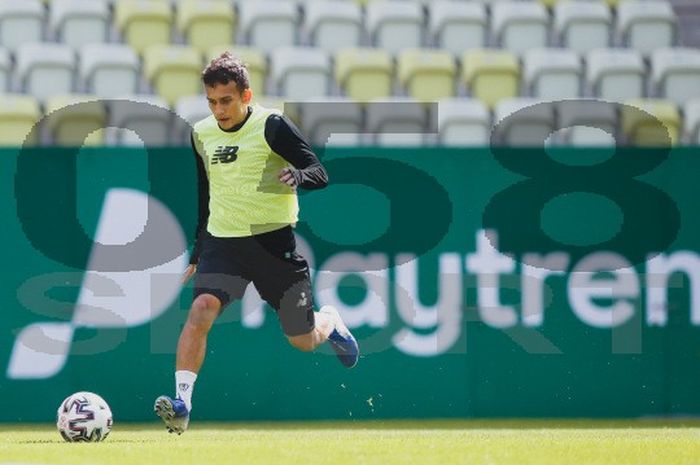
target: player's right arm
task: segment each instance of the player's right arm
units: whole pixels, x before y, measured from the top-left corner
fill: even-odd
[[[206,170],[202,156],[200,155],[194,142],[194,133],[191,134],[191,145],[196,162],[198,185],[198,222],[195,234],[195,244],[190,259],[190,263],[183,276],[183,284],[187,282],[196,271],[196,266],[198,262],[201,251],[202,243],[202,236],[206,230],[209,214],[209,184]]]

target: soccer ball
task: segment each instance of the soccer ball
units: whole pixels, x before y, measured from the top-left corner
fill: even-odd
[[[113,424],[112,415],[110,408],[104,399],[98,395],[90,392],[77,392],[66,398],[61,404],[57,412],[57,427],[64,440],[68,442],[98,442],[104,440],[110,432]]]

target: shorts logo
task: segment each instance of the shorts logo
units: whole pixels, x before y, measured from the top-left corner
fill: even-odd
[[[216,149],[211,161],[211,165],[222,163],[231,163],[237,160],[237,156],[238,146],[218,146]]]

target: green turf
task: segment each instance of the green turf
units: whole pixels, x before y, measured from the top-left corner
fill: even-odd
[[[597,420],[553,421],[544,420],[429,421],[279,423],[273,424],[248,423],[226,424],[198,423],[180,437],[170,435],[154,424],[140,425],[118,424],[105,442],[97,444],[65,444],[52,426],[0,425],[0,463],[13,462],[70,465],[192,464],[203,465],[234,464],[248,465],[335,464],[453,464],[544,465],[553,464],[676,465],[700,463],[700,420],[601,421]]]

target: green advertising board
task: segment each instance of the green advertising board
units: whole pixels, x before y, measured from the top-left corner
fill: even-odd
[[[345,370],[326,347],[313,354],[298,352],[286,342],[275,316],[252,290],[223,313],[210,334],[205,364],[195,387],[194,420],[346,419],[449,417],[604,417],[700,414],[700,216],[696,177],[700,167],[694,148],[622,150],[613,156],[603,149],[508,150],[427,148],[393,149],[368,147],[326,149],[322,155],[332,183],[324,190],[300,193],[301,220],[296,229],[301,250],[312,266],[316,304],[335,304],[360,341],[362,357],[356,369]],[[175,346],[192,298],[192,285],[179,286],[196,220],[196,176],[189,148],[131,149],[86,147],[77,152],[67,149],[2,150],[0,154],[0,213],[4,217],[0,301],[4,316],[0,336],[0,393],[7,401],[0,422],[51,421],[61,400],[76,390],[99,392],[110,404],[116,421],[153,420],[152,401],[161,393],[172,393]]]

